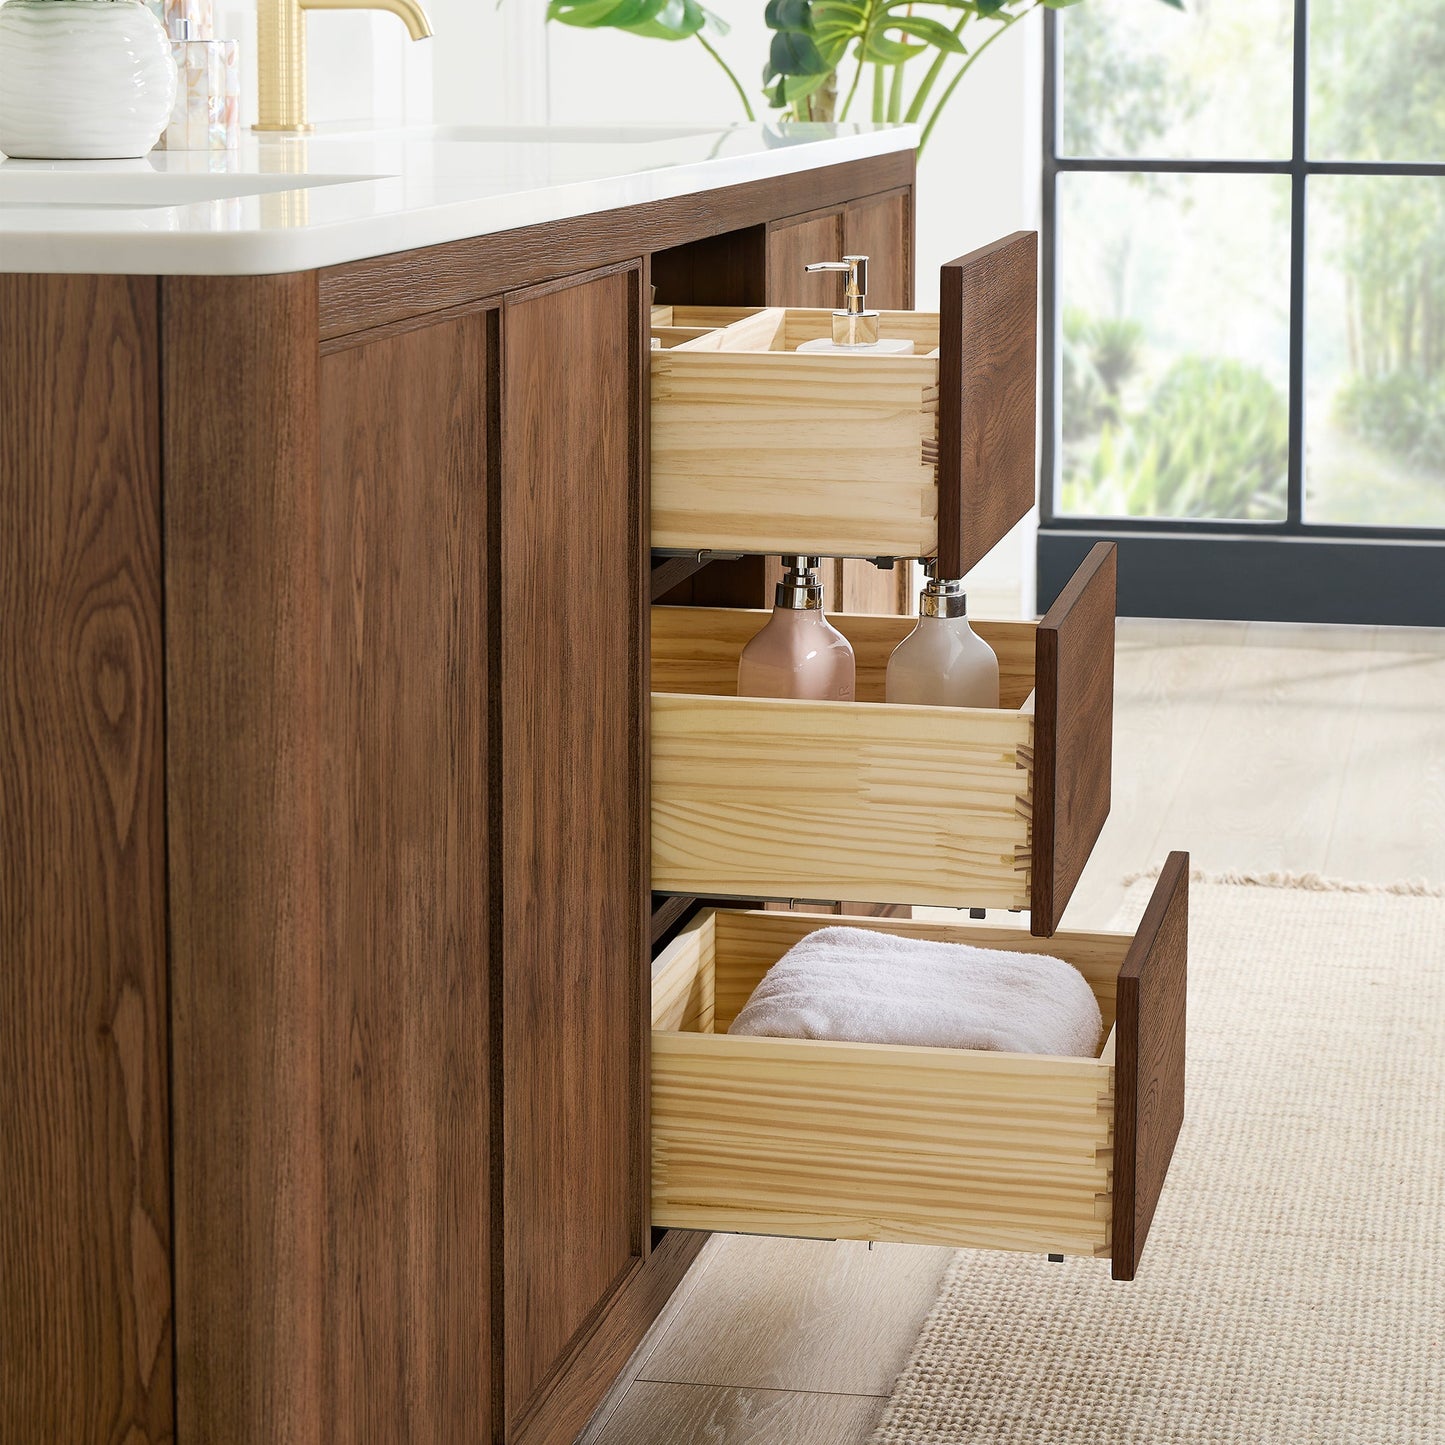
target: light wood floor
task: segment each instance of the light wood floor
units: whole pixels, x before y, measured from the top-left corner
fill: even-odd
[[[1068,912],[1065,927],[1106,925],[1122,897],[1124,874],[1157,864],[1171,848],[1186,848],[1201,869],[1295,870],[1384,882],[1415,876],[1445,883],[1445,632],[1125,621],[1119,627],[1112,815]],[[617,1393],[584,1439],[598,1445],[852,1445],[867,1439],[928,1310],[949,1250],[718,1236],[709,1245],[633,1363],[631,1383]]]

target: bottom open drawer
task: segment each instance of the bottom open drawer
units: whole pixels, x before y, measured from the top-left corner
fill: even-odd
[[[849,918],[848,924],[923,938],[1053,954],[1074,963],[1093,987],[1104,1017],[1106,1041],[1094,1059],[727,1035],[726,1030],[768,968],[799,938],[837,919],[775,912],[705,910],[653,963],[651,1091],[652,1221],[655,1226],[806,1237],[862,1239],[1112,1257],[1114,1278],[1133,1279],[1183,1118],[1188,856],[1171,853],[1137,933],[1063,932],[1039,940],[1016,928]]]

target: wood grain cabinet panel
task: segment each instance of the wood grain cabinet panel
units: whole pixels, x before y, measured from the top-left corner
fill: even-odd
[[[314,277],[168,278],[162,283],[162,364],[166,483],[165,515],[167,811],[171,978],[178,1440],[228,1445],[258,1440],[321,1440],[323,1190],[319,1008],[322,938],[318,876],[320,739],[316,306]],[[226,357],[227,384],[218,388],[214,358]]]
[[[840,305],[843,291],[839,273],[806,273],[805,265],[816,262],[841,260],[844,244],[843,209],[838,208],[776,222],[768,227],[766,249],[767,275],[766,304],[770,306],[785,305],[800,307],[836,307]]]
[[[148,278],[0,275],[0,1191],[0,1440],[169,1442],[173,1427],[171,1224],[169,1194],[160,563],[161,549],[156,282]]]
[[[179,1440],[212,1444],[484,1439],[490,1428],[489,1006],[490,810],[488,567],[492,320],[476,313],[323,355],[317,350],[315,276],[166,283],[168,760],[170,797]],[[234,371],[218,395],[212,359],[223,354]]]
[[[496,312],[481,311],[322,357],[320,372],[320,563],[325,751],[321,758],[321,900],[325,931],[321,1032],[326,1188],[325,1242],[327,1430],[332,1441],[486,1441],[491,1425],[489,984],[494,961],[489,871],[489,777],[496,761],[490,742],[489,535],[492,488]]]
[[[646,860],[645,501],[640,476],[645,334],[641,267],[635,265],[508,297],[503,318],[501,556],[503,1197],[505,1403],[509,1429],[522,1436],[550,1378],[642,1255],[645,1235]]]
[[[845,208],[843,222],[845,253],[870,256],[868,305],[873,309],[907,309],[913,306],[913,232],[911,191],[900,189],[851,203]]]

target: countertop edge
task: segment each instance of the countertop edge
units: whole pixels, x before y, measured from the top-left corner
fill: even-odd
[[[466,199],[324,226],[271,231],[134,233],[122,231],[5,231],[0,207],[0,274],[259,276],[303,272],[630,207],[917,149],[918,127],[904,125],[893,129],[816,140],[763,152],[526,191]]]

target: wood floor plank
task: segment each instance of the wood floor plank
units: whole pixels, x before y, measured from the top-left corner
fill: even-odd
[[[642,1377],[653,1381],[860,1394],[887,1395],[904,1361],[952,1252],[945,1249],[838,1242],[728,1236],[720,1246],[700,1287],[695,1290],[644,1366]]]
[[[800,1445],[800,1441],[831,1445],[865,1445],[880,1416],[885,1401],[880,1397],[660,1383],[640,1381],[633,1384],[599,1438],[598,1445],[736,1445]]]
[[[707,1240],[680,1283],[656,1318],[593,1416],[577,1439],[574,1445],[600,1445],[607,1425],[631,1386],[644,1372],[646,1363],[664,1337],[668,1329],[702,1279],[726,1237],[722,1235],[711,1235]]]
[[[1106,927],[1124,897],[1123,877],[1159,862],[1174,842],[1163,834],[1166,815],[1191,777],[1191,762],[1202,741],[1243,642],[1244,628],[1231,624],[1191,624],[1175,638],[1157,622],[1126,619],[1120,623],[1116,665],[1116,705],[1111,812],[1065,916],[1066,927],[1077,928]]]
[[[1445,884],[1445,650],[1398,650],[1405,639],[1382,634],[1373,653],[1358,660],[1365,697],[1357,727],[1340,762],[1343,781],[1323,870],[1334,876],[1380,882],[1417,878]]]
[[[1205,731],[1190,759],[1186,777],[1163,814],[1158,837],[1170,847],[1190,850],[1195,866],[1208,871],[1230,869],[1310,871],[1323,869],[1344,777],[1343,762],[1351,744],[1364,687],[1366,653],[1321,647],[1243,646],[1236,649],[1227,677],[1209,668],[1201,674],[1200,687],[1219,692]]]

